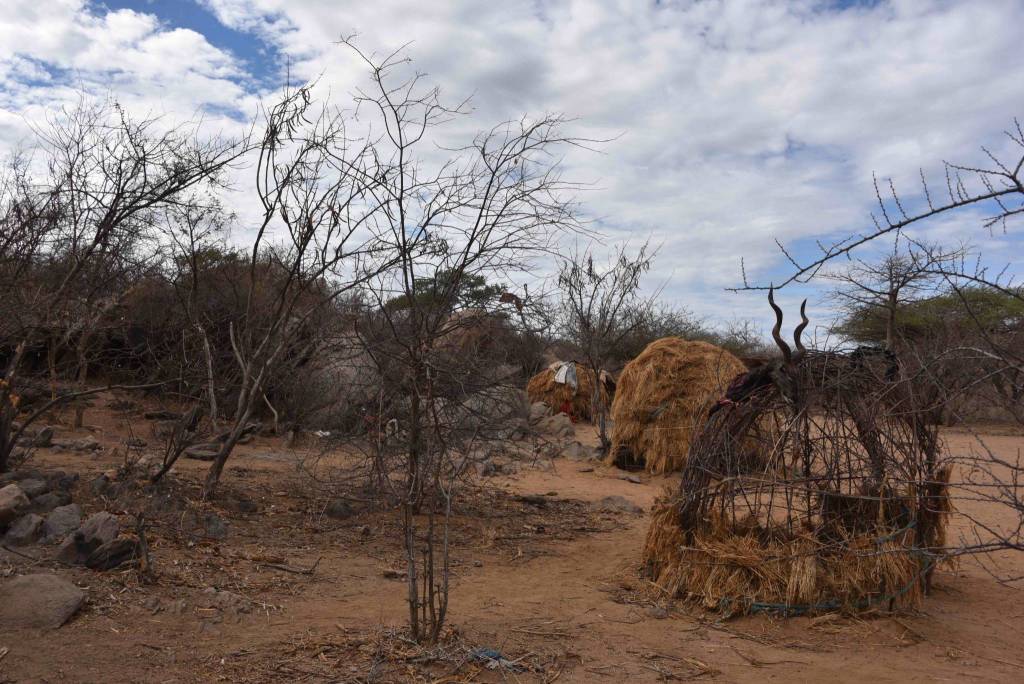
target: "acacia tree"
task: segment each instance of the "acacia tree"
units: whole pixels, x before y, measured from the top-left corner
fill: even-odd
[[[561,291],[561,317],[564,333],[581,350],[588,372],[593,378],[592,414],[598,419],[599,438],[604,451],[611,447],[606,427],[608,407],[602,390],[601,373],[613,357],[620,357],[622,349],[632,334],[652,318],[656,293],[645,298],[641,293],[641,277],[650,270],[655,255],[647,242],[631,257],[625,247],[617,248],[607,266],[595,265],[591,247],[562,261],[557,282]]]
[[[368,176],[381,181],[363,186],[376,208],[368,222],[380,250],[395,257],[390,266],[369,282],[365,292],[372,309],[357,332],[383,377],[376,425],[390,419],[392,428],[371,431],[379,482],[401,509],[408,584],[407,601],[411,634],[416,641],[435,642],[446,620],[449,590],[448,523],[457,495],[459,479],[485,442],[499,439],[521,400],[511,384],[516,371],[491,354],[492,331],[525,320],[523,297],[488,289],[481,284],[513,281],[565,231],[578,230],[571,194],[577,187],[560,178],[559,150],[584,143],[561,132],[566,121],[557,115],[506,122],[481,133],[465,146],[446,150],[441,159],[432,145],[439,128],[465,112],[464,105],[446,106],[437,88],[427,85],[422,75],[408,72],[406,59],[400,51],[378,60],[350,45],[369,68],[371,85],[357,93],[358,112],[381,133],[372,142],[374,165]]]
[[[149,232],[155,212],[185,202],[187,191],[202,184],[218,185],[222,171],[246,151],[247,141],[205,137],[193,123],[167,127],[158,118],[133,117],[115,102],[82,99],[74,109],[62,110],[36,131],[37,153],[45,161],[46,173],[42,178],[30,178],[23,166],[15,167],[13,179],[6,187],[3,248],[4,291],[0,293],[18,324],[7,329],[3,346],[10,352],[0,392],[0,470],[5,469],[16,440],[41,413],[37,411],[26,417],[17,433],[11,432],[17,408],[22,360],[28,347],[46,346],[53,381],[54,360],[62,343],[72,339],[89,341],[89,334],[82,335],[82,320],[98,321],[110,305],[109,297],[96,297],[83,317],[79,296],[88,275],[105,272],[99,263],[118,263],[122,249],[134,247]],[[59,397],[52,388],[51,405],[83,395],[84,389]]]
[[[848,315],[847,325],[856,325],[858,321],[870,323],[880,319],[884,322],[883,339],[885,349],[895,352],[899,330],[898,313],[908,305],[935,296],[941,279],[936,273],[936,268],[961,261],[966,254],[966,248],[947,250],[934,245],[919,250],[915,242],[902,240],[898,236],[890,253],[880,260],[855,259],[845,268],[823,272],[821,278],[836,285],[831,296]]]

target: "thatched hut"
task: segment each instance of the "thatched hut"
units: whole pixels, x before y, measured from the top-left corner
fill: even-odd
[[[693,435],[701,428],[711,405],[719,398],[732,379],[746,370],[744,364],[729,352],[709,343],[671,337],[657,340],[648,345],[640,355],[626,365],[618,380],[611,416],[614,424],[608,462],[626,469],[644,469],[655,474],[677,471],[682,467]]]
[[[853,612],[917,605],[930,586],[931,572],[944,555],[946,518],[951,508],[948,490],[951,468],[943,462],[940,438],[912,378],[903,379],[884,364],[866,363],[863,355],[805,350],[800,339],[806,316],[794,335],[797,349],[794,353],[779,335],[782,313],[776,306],[777,322],[773,333],[783,357],[739,377],[691,441],[677,492],[655,506],[643,553],[643,572],[661,591],[725,613],[772,612],[791,615],[836,611]]]
[[[580,363],[559,361],[554,363],[530,379],[527,386],[527,393],[531,403],[542,402],[555,412],[564,412],[574,419],[591,420],[594,389],[596,381],[593,373]],[[610,378],[601,378],[600,391],[606,406],[612,397]]]

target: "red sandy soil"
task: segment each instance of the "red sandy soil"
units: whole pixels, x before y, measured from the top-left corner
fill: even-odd
[[[886,616],[794,618],[756,616],[727,620],[689,605],[660,600],[636,573],[648,516],[599,512],[587,504],[613,494],[625,497],[647,510],[672,477],[627,481],[619,470],[561,459],[520,462],[515,473],[483,479],[456,514],[450,627],[441,646],[423,650],[403,640],[405,584],[384,574],[402,567],[397,515],[389,511],[364,511],[342,521],[321,516],[325,495],[297,467],[310,449],[285,450],[277,439],[261,438],[239,449],[225,472],[222,494],[212,506],[198,502],[199,484],[207,464],[182,460],[166,489],[181,505],[162,510],[140,497],[106,501],[91,494],[88,481],[123,461],[121,442],[130,431],[149,438],[147,421],[96,407],[86,417],[105,449],[95,455],[39,450],[28,467],[81,473],[74,495],[87,514],[104,508],[128,516],[146,506],[156,581],[144,584],[133,570],[98,573],[0,553],[0,575],[56,571],[87,590],[88,603],[66,626],[48,633],[0,633],[0,682],[403,681],[641,682],[698,679],[702,681],[1024,681],[1024,596],[969,559],[936,573],[934,590],[920,612]],[[182,521],[190,515],[214,511],[228,523],[229,535],[220,542],[191,536]],[[1011,458],[1024,446],[1024,436],[987,430],[984,435],[992,450]],[[491,670],[470,655],[474,648],[492,648],[517,667]],[[1024,575],[1024,554],[992,558],[1002,575]],[[976,437],[952,430],[944,436],[950,450],[968,449]],[[86,435],[63,429],[59,439]],[[39,547],[27,547],[25,554],[43,555]]]

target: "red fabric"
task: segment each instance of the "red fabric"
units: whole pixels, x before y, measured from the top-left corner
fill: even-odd
[[[571,422],[575,423],[577,419],[572,410],[572,405],[570,401],[566,400],[562,404],[560,408],[560,412],[564,413],[570,417]]]

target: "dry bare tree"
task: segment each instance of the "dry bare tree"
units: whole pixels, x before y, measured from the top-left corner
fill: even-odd
[[[351,45],[369,69],[372,85],[357,92],[358,114],[378,132],[372,143],[374,166],[363,186],[376,209],[367,223],[380,250],[394,256],[393,264],[368,283],[365,294],[374,311],[357,331],[380,371],[382,386],[369,440],[374,443],[380,484],[402,510],[410,630],[415,641],[436,642],[446,619],[450,584],[448,522],[456,503],[459,479],[488,442],[499,437],[518,403],[525,407],[521,392],[511,386],[515,370],[488,353],[495,339],[521,318],[524,297],[512,294],[474,301],[464,296],[470,284],[513,282],[566,231],[578,230],[572,195],[576,186],[561,179],[558,160],[564,148],[584,144],[562,132],[567,121],[557,115],[506,122],[477,135],[468,145],[439,152],[432,145],[440,128],[466,111],[464,104],[449,106],[420,73],[411,72],[402,50],[378,60]]]
[[[349,130],[351,114],[334,107],[330,102],[316,102],[313,93],[315,84],[287,88],[279,102],[266,110],[255,170],[255,186],[263,214],[251,246],[246,281],[246,300],[243,317],[230,323],[230,345],[237,367],[236,403],[225,434],[203,484],[204,497],[213,498],[228,458],[250,423],[259,402],[266,401],[265,384],[298,333],[337,298],[359,286],[389,262],[390,253],[379,248],[368,226],[383,208],[374,193],[387,179],[375,174],[376,153],[369,138],[360,139]]]
[[[54,114],[46,124],[36,129],[36,151],[47,171],[34,179],[21,166],[14,166],[12,179],[3,189],[8,192],[3,241],[4,290],[0,294],[17,325],[5,328],[3,346],[8,355],[0,401],[0,470],[5,469],[17,438],[39,414],[31,413],[13,433],[24,357],[28,348],[46,347],[53,382],[54,359],[62,342],[74,339],[86,350],[91,328],[110,309],[110,296],[99,296],[83,304],[80,295],[89,276],[104,272],[102,265],[123,263],[123,250],[136,246],[149,232],[154,213],[185,201],[187,191],[202,184],[217,185],[223,171],[246,150],[246,141],[206,136],[194,123],[169,126],[156,117],[133,117],[115,102],[82,98],[76,107]],[[51,403],[92,391],[79,389],[60,398],[52,387]]]
[[[210,285],[201,281],[208,267],[208,260],[226,248],[224,242],[229,226],[235,218],[233,214],[227,212],[219,199],[211,195],[172,209],[165,217],[164,231],[169,240],[170,255],[173,269],[170,278],[178,294],[183,312],[188,325],[197,337],[202,351],[205,391],[211,425],[216,430],[219,413],[218,408],[214,358],[208,331],[213,322],[205,320],[199,299]]]
[[[592,401],[592,415],[597,418],[599,437],[604,451],[611,446],[606,427],[608,408],[601,387],[601,374],[613,358],[621,358],[622,348],[632,334],[651,318],[656,294],[644,295],[641,290],[641,277],[649,271],[655,255],[646,242],[632,257],[624,246],[615,250],[608,265],[595,264],[592,246],[561,261],[557,282],[561,291],[561,323],[564,333],[581,351],[587,370],[595,380]]]

